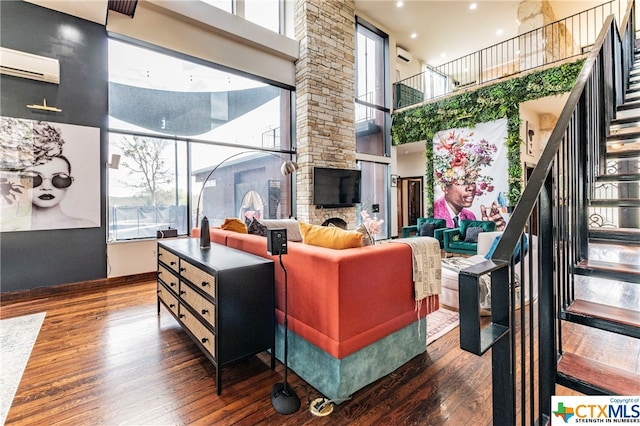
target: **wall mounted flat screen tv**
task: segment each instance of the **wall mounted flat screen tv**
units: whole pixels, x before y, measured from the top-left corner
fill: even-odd
[[[359,170],[329,168],[315,167],[313,175],[313,204],[320,207],[348,207],[361,202],[361,171]]]

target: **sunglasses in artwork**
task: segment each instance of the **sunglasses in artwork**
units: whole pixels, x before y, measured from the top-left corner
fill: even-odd
[[[62,189],[68,188],[73,183],[73,177],[65,173],[57,173],[46,177],[39,173],[35,172],[26,172],[20,175],[22,179],[26,179],[31,181],[31,186],[34,188],[38,187],[43,184],[45,179],[49,179],[51,183],[55,188]]]

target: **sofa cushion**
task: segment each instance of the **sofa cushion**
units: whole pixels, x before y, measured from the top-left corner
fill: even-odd
[[[490,221],[472,220],[465,219],[460,221],[459,231],[462,236],[466,235],[467,228],[472,227],[482,227],[484,232],[490,232],[495,231],[495,222]]]
[[[300,231],[299,225],[297,220],[293,219],[259,219],[259,222],[264,225],[268,229],[280,229],[284,228],[287,232],[287,241],[301,242],[303,240],[302,235]]]
[[[483,231],[483,227],[468,227],[466,230],[464,241],[466,242],[473,243],[477,243],[478,241],[478,234]]]
[[[260,222],[259,220],[254,217],[251,220],[247,227],[248,233],[251,234],[266,237],[266,235],[267,227],[261,223]]]
[[[434,237],[434,233],[436,225],[433,223],[423,222],[420,226],[419,232],[419,236],[423,236]]]
[[[221,226],[221,229],[241,233],[247,233],[247,227],[244,222],[239,219],[235,218],[226,218],[224,222]]]
[[[490,247],[485,256],[486,259],[491,259],[501,239],[502,234],[495,237]],[[521,245],[519,242],[514,249],[514,263],[520,263],[520,258]],[[526,257],[528,250],[528,238],[526,234],[523,235],[524,245],[524,253]]]
[[[319,226],[300,222],[299,225],[303,238],[303,243],[311,245],[335,249],[343,249],[361,247],[362,245],[363,234],[355,230],[351,231],[343,230],[337,227]]]

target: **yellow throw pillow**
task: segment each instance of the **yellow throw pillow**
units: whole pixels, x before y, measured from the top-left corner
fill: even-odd
[[[224,223],[221,225],[221,229],[228,230],[234,232],[247,234],[248,232],[246,224],[239,219],[235,218],[226,218]]]
[[[354,230],[347,231],[337,227],[319,226],[300,222],[299,226],[305,244],[318,246],[335,249],[342,249],[353,248],[362,246],[362,234]]]

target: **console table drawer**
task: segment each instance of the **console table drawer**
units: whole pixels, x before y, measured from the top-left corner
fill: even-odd
[[[182,321],[186,327],[204,347],[215,360],[215,345],[214,334],[208,329],[182,305],[180,309],[181,317],[180,315]]]
[[[159,260],[161,261],[175,271],[179,273],[179,257],[176,255],[163,248],[159,247],[158,252]]]
[[[160,283],[158,283],[158,296],[164,303],[167,307],[169,309],[177,316],[178,314],[178,301],[176,297]]]
[[[215,298],[215,277],[202,270],[186,261],[181,260],[181,276],[200,288],[212,297]]]
[[[178,278],[167,269],[163,266],[159,264],[158,267],[158,277],[175,292],[177,293],[178,289]]]
[[[181,287],[181,298],[190,306],[207,322],[212,326],[215,326],[215,305],[198,293],[188,285],[182,282]]]

